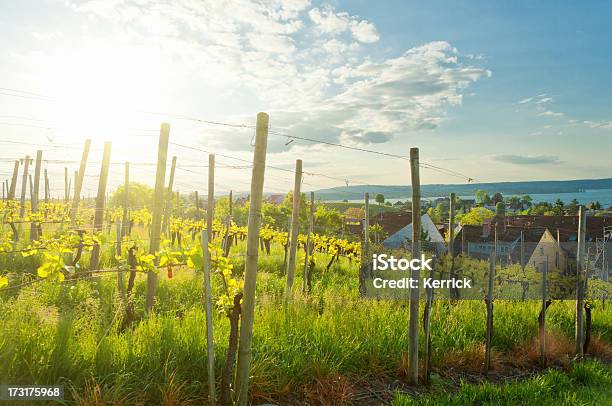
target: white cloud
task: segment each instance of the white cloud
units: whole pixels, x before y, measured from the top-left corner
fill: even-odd
[[[609,129],[612,130],[612,121],[584,121],[584,124],[591,128]]]
[[[464,63],[478,58],[465,58],[450,44],[444,41],[432,42],[412,48],[393,58],[376,60],[369,57],[363,44],[379,41],[379,35],[372,22],[329,7],[311,8],[308,1],[272,1],[260,4],[237,0],[223,2],[183,0],[162,4],[152,0],[141,0],[137,3],[122,0],[108,1],[72,1],[74,9],[102,22],[117,26],[123,41],[138,43],[145,42],[161,50],[161,57],[172,62],[173,84],[189,89],[194,83],[204,84],[214,91],[232,93],[238,101],[248,95],[252,107],[271,112],[272,128],[278,128],[311,138],[355,144],[383,143],[416,130],[436,128],[444,120],[446,107],[461,105],[466,88],[472,83],[490,75],[491,71]],[[248,148],[248,144],[238,143],[228,132],[228,137],[219,137],[212,141],[225,148]],[[269,143],[270,151],[285,150],[284,140],[280,139]],[[238,114],[234,121],[252,119]]]
[[[538,114],[538,116],[560,117],[564,116],[564,113],[560,112],[554,112],[549,110],[545,110]]]
[[[317,8],[311,9],[308,13],[311,20],[315,25],[318,31],[323,33],[340,34],[349,31],[356,40],[363,43],[373,43],[379,41],[379,35],[374,25],[366,20],[362,20],[355,16],[352,16],[345,12],[337,12],[330,6],[326,6],[321,9]]]

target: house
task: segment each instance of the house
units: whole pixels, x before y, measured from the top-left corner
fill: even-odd
[[[281,194],[271,194],[273,195],[269,195],[265,200],[267,203],[271,203],[272,204],[277,205],[281,204],[284,200],[285,199],[285,195]]]
[[[428,214],[423,214],[421,217],[421,225],[422,231],[426,238],[424,242],[424,248],[427,248],[435,250],[440,254],[446,249],[446,244],[444,238],[440,233],[437,226],[433,222]],[[390,248],[400,248],[404,246],[412,240],[412,235],[413,229],[412,224],[412,220],[410,217],[410,223],[398,230],[383,241],[383,246]]]

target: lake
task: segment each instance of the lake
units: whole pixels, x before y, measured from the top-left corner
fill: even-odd
[[[580,204],[585,205],[592,202],[599,201],[604,209],[612,205],[612,189],[595,189],[593,190],[587,190],[580,192],[556,193],[530,194],[528,195],[532,197],[534,203],[541,202],[553,202],[560,198],[566,204],[575,198]],[[393,203],[400,201],[410,200],[410,196],[405,198],[386,199],[386,201]],[[465,199],[474,199],[474,195],[463,195],[459,197]],[[432,201],[438,197],[427,197],[422,199]],[[503,197],[520,196],[522,195],[509,194]],[[361,202],[364,200],[349,200],[349,202]],[[373,195],[370,203],[374,203]]]

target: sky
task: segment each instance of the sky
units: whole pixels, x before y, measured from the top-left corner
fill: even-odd
[[[170,122],[170,154],[178,157],[176,188],[183,191],[206,189],[207,152],[217,153],[217,192],[249,189],[250,170],[243,160],[251,161],[255,119],[259,110],[271,114],[267,163],[265,189],[270,192],[283,192],[292,189],[294,160],[303,159],[305,190],[356,184],[409,184],[411,171],[406,160],[291,139],[283,134],[407,156],[411,147],[419,147],[421,161],[431,166],[421,168],[421,183],[450,183],[565,179],[604,178],[612,175],[612,82],[609,71],[612,49],[609,2],[543,1],[492,2],[488,1],[340,1],[276,0],[259,2],[184,0],[25,0],[0,4],[0,179],[9,178],[14,160],[42,149],[53,193],[63,193],[63,169],[76,170],[85,138],[93,139],[84,192],[95,195],[103,142],[113,142],[110,188],[122,182],[124,160],[133,162],[131,179],[153,184],[160,122]],[[239,127],[210,124],[205,121],[244,125]]]

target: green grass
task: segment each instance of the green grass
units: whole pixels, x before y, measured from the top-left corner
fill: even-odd
[[[561,405],[601,405],[612,404],[612,365],[595,361],[587,361],[582,363],[574,364],[567,373],[556,370],[550,370],[543,374],[518,382],[507,383],[496,385],[488,382],[479,384],[470,384],[462,383],[458,390],[440,389],[434,393],[414,398],[397,393],[393,401],[392,406],[429,405],[535,405],[539,406],[548,405],[554,406]]]
[[[98,387],[106,402],[115,400],[131,404],[162,404],[167,397],[203,403],[207,396],[205,321],[202,277],[197,271],[177,271],[171,281],[161,272],[154,314],[144,315],[145,278],[138,277],[134,292],[137,320],[130,329],[121,330],[122,314],[117,298],[115,274],[62,284],[41,283],[20,291],[0,294],[0,382],[13,384],[44,383],[62,383],[73,389],[68,398],[93,398]],[[303,253],[298,253],[294,298],[289,304],[283,300],[284,280],[281,274],[283,250],[273,245],[271,255],[260,254],[253,348],[251,393],[279,399],[289,392],[299,391],[315,379],[337,374],[349,377],[396,376],[406,362],[408,311],[406,303],[357,299],[357,266],[342,258],[327,272],[323,269],[328,256],[317,254],[313,291],[309,296],[301,296]],[[431,321],[434,366],[444,367],[449,352],[469,351],[482,345],[485,335],[485,304],[480,301],[463,301],[452,307],[443,301],[435,301]],[[496,351],[507,353],[537,337],[538,302],[498,302],[495,306],[493,345]],[[569,337],[573,335],[573,302],[555,302],[548,312],[547,329]],[[526,389],[489,385],[479,389],[469,386],[460,390],[466,400],[508,395],[514,396],[537,387],[537,382]],[[220,377],[228,340],[228,319],[214,313],[216,377]],[[612,311],[608,305],[605,310],[598,308],[593,312],[593,335],[609,342],[612,323]],[[240,273],[244,265],[244,241],[233,249],[235,270]],[[556,371],[542,377],[543,388],[565,377]],[[576,376],[593,374],[603,368],[584,366],[572,371]],[[576,400],[590,400],[589,391],[575,393]],[[558,396],[558,389],[542,389],[541,394]],[[221,282],[215,275],[212,287],[219,289]],[[408,401],[398,395],[396,402]],[[113,255],[106,254],[108,265]]]

